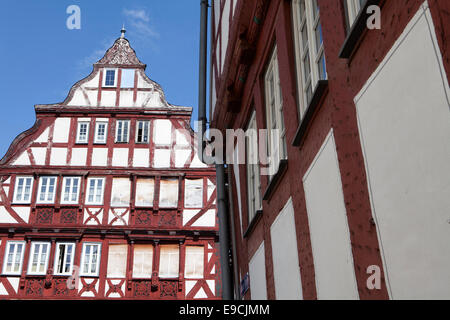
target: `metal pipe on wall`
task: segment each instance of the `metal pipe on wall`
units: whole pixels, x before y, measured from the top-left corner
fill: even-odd
[[[219,223],[219,236],[221,269],[222,291],[222,297],[225,301],[233,299],[233,287],[231,279],[231,272],[229,260],[229,239],[227,209],[225,187],[225,169],[223,164],[216,164],[216,178],[217,200]],[[200,26],[200,42],[199,65],[199,93],[198,120],[201,125],[198,132],[199,138],[199,158],[204,163],[204,151],[206,143],[203,138],[206,131],[206,124],[207,120],[206,113],[206,88],[207,66],[207,37],[208,15],[208,0],[200,0],[201,7]]]

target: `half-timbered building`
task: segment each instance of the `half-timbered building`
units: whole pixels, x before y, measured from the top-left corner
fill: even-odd
[[[235,282],[241,286],[234,296],[246,299],[450,299],[450,257],[448,246],[450,239],[450,88],[450,1],[441,0],[212,0],[211,45],[210,111],[212,128],[241,130],[268,129],[265,135],[247,135],[246,144],[236,144],[234,163],[229,163],[230,207],[236,262]],[[266,155],[273,170],[270,174],[262,174],[265,162],[243,164],[236,161],[243,152],[248,161],[266,140],[268,147],[261,154]]]
[[[145,74],[146,65],[139,60],[122,30],[122,35],[94,66],[92,73],[72,87],[63,103],[35,106],[37,120],[33,127],[16,137],[0,164],[0,299],[218,299],[220,295],[217,223],[216,212],[215,169],[199,161],[194,133],[190,126],[192,108],[172,105],[166,101],[162,88]]]

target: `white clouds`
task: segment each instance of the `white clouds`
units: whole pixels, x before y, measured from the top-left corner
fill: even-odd
[[[148,12],[143,9],[128,9],[124,8],[122,12],[126,19],[126,28],[130,35],[131,36],[137,39],[141,42],[149,44],[152,46],[155,46],[152,40],[159,39],[159,33],[155,30],[151,24],[150,18]]]

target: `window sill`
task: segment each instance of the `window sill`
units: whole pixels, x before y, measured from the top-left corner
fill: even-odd
[[[282,159],[280,162],[277,172],[272,177],[268,184],[263,196],[263,200],[269,200],[276,186],[281,179],[282,175],[283,176],[287,169],[288,161],[287,159]]]
[[[261,210],[257,210],[254,217],[253,218],[247,228],[243,235],[243,238],[245,238],[249,237],[252,232],[257,224],[260,220],[262,216],[263,211]]]
[[[372,5],[379,5],[382,0],[367,0],[365,5],[360,11],[353,24],[349,32],[339,53],[339,57],[343,59],[349,59],[354,51],[362,36],[367,28],[367,19],[369,18],[369,14],[367,14],[367,8]]]
[[[75,142],[75,145],[88,145],[88,142]]]
[[[292,142],[292,146],[300,146],[308,127],[312,120],[313,116],[319,105],[319,104],[326,92],[328,87],[328,80],[320,80],[317,85],[315,89],[312,97],[309,103],[303,118],[301,121],[294,138]]]

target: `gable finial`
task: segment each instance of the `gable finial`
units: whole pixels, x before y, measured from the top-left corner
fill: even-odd
[[[119,38],[124,38],[125,36],[126,31],[123,23],[123,26],[121,30],[121,37]]]

